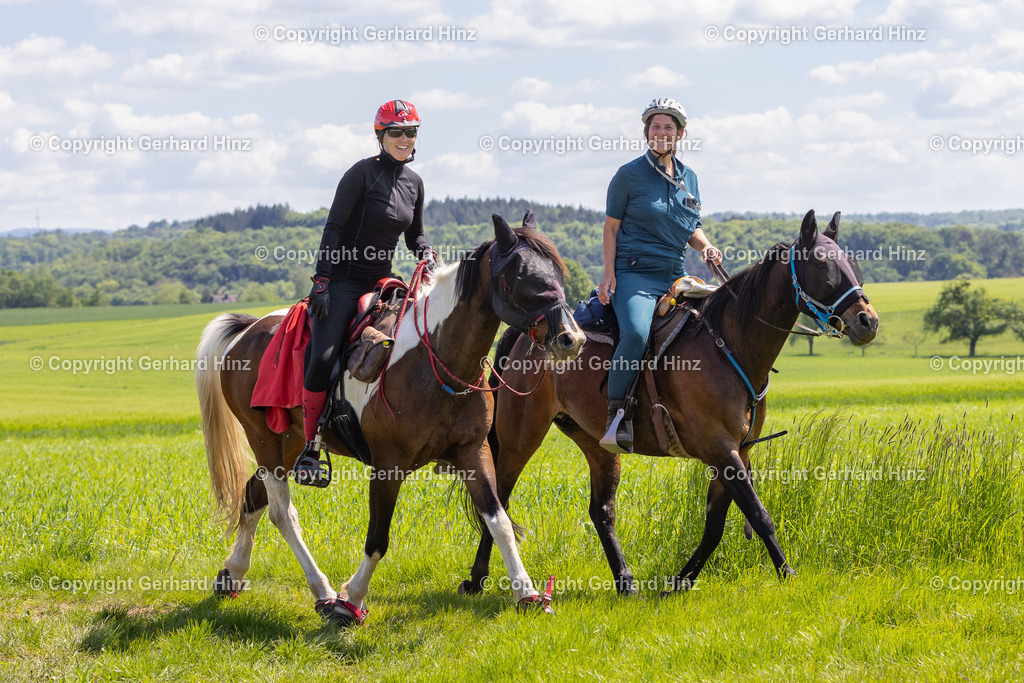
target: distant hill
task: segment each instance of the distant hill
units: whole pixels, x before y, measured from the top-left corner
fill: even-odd
[[[866,214],[849,213],[843,212],[843,220],[847,222],[859,222],[876,224],[891,223],[899,223],[930,228],[962,226],[977,228],[1013,231],[1024,231],[1024,209],[1006,209],[932,213],[924,214],[907,212]],[[719,222],[768,219],[775,220],[790,220],[802,218],[803,213],[719,212],[705,215],[705,220]],[[831,214],[834,209],[830,207],[809,207]],[[835,209],[842,210],[842,206]]]
[[[0,239],[0,308],[82,305],[121,305],[208,302],[227,296],[237,296],[239,302],[299,298],[305,295],[328,209],[297,213],[285,204],[248,207],[183,221],[156,220],[143,227],[135,225],[111,233],[85,230],[33,230]],[[1024,209],[933,214],[844,214],[839,243],[858,259],[865,282],[950,279],[964,275],[977,278],[1016,277],[1024,276]],[[528,208],[534,210],[541,230],[551,239],[577,276],[576,287],[587,289],[601,278],[603,268],[602,239],[603,212],[583,207],[534,203],[520,198],[448,199],[430,201],[423,209],[427,239],[447,259],[492,237],[491,213],[499,213],[516,226]],[[771,244],[795,238],[803,213],[716,213],[704,217],[707,235],[725,254],[730,273],[753,263]],[[710,278],[697,254],[690,250],[685,267],[696,276]],[[408,277],[414,265],[402,249],[394,264],[395,272]],[[817,207],[826,221],[829,207]]]

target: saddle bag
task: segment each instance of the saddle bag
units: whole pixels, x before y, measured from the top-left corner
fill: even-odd
[[[602,304],[597,295],[598,290],[595,288],[588,299],[580,302],[574,311],[573,316],[579,326],[583,329],[598,332],[609,332],[616,331],[618,327],[616,315],[611,304]]]
[[[379,376],[389,356],[395,340],[374,326],[367,326],[362,331],[359,338],[349,346],[349,357],[346,365],[347,369],[357,381],[368,383],[375,381]]]

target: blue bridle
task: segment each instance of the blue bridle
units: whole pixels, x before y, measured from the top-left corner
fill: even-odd
[[[795,268],[795,243],[789,250],[789,261],[791,278],[797,308],[812,318],[820,331],[830,338],[841,337],[842,321],[836,312],[842,302],[855,292],[859,292],[861,297],[868,301],[860,285],[854,285],[838,298],[830,305],[819,302],[804,291],[798,279]],[[838,329],[830,323],[833,318],[839,319],[840,323]]]

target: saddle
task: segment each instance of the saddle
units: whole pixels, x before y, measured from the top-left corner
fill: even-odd
[[[355,315],[347,333],[347,343],[345,353],[345,367],[357,381],[370,383],[378,378],[390,355],[394,342],[393,333],[408,288],[405,282],[397,278],[389,277],[380,280],[371,291],[360,297]],[[341,375],[340,363],[332,372],[331,385]]]
[[[357,305],[357,311],[347,332],[347,345],[331,372],[327,404],[321,419],[355,458],[366,465],[371,463],[371,454],[352,405],[345,399],[343,367],[359,382],[370,383],[378,379],[390,356],[394,345],[394,330],[409,286],[401,279],[389,277],[380,280],[371,291],[361,296]]]
[[[674,281],[668,291],[659,298],[651,324],[649,347],[657,358],[678,334],[688,318],[694,300],[705,298],[715,291],[717,287],[708,285],[698,278],[685,276]],[[581,303],[573,313],[577,321],[589,340],[614,346],[617,344],[618,324],[611,304],[605,305],[600,303],[594,290],[590,299]]]

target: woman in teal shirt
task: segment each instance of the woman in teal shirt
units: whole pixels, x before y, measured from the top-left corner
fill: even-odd
[[[644,155],[620,167],[609,185],[603,243],[604,275],[597,292],[602,303],[612,303],[620,328],[620,340],[613,354],[608,383],[608,422],[600,445],[613,452],[632,452],[632,425],[625,417],[624,398],[644,352],[657,300],[676,279],[685,275],[684,265],[687,245],[699,250],[704,260],[721,263],[721,252],[709,243],[701,227],[699,190],[695,173],[672,154],[685,132],[686,114],[682,106],[672,98],[660,98],[651,102],[642,114],[645,137],[650,148]]]

